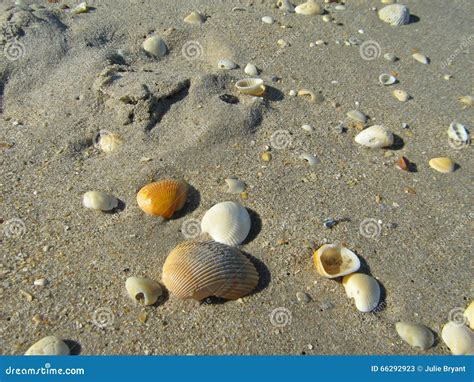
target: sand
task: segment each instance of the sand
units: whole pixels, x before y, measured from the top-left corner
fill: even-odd
[[[449,145],[446,130],[452,121],[473,125],[473,112],[456,98],[473,93],[472,19],[474,4],[470,0],[442,1],[423,0],[406,2],[414,16],[410,24],[395,28],[382,22],[371,8],[383,6],[380,1],[347,1],[346,10],[336,11],[334,3],[325,7],[338,23],[324,22],[321,16],[286,15],[270,1],[122,1],[90,1],[91,11],[74,16],[60,7],[72,1],[54,3],[23,1],[25,11],[8,0],[1,3],[1,51],[10,43],[21,44],[19,57],[1,56],[0,181],[1,248],[0,289],[0,353],[22,355],[32,343],[51,333],[69,341],[75,354],[418,354],[398,337],[393,324],[403,319],[428,325],[438,336],[435,346],[422,354],[450,354],[440,337],[442,326],[472,300],[473,161],[470,148],[455,149]],[[125,279],[133,274],[161,280],[161,269],[168,252],[185,239],[181,228],[188,219],[200,219],[213,204],[228,200],[240,202],[253,213],[252,233],[241,249],[257,260],[262,282],[257,291],[241,300],[200,304],[166,295],[157,305],[145,308],[134,304],[125,294]],[[325,242],[343,243],[362,258],[362,271],[375,276],[383,288],[383,298],[374,313],[359,313],[339,282],[319,277],[311,261],[312,251]],[[144,215],[135,202],[136,192],[146,183],[168,177],[184,179],[194,188],[183,211],[169,221]],[[348,120],[345,113],[357,108],[370,117],[368,125],[383,124],[404,143],[388,150],[368,150],[353,142],[358,130]],[[257,65],[268,90],[263,100],[237,94],[232,83],[246,76],[243,70],[249,61]],[[122,200],[122,208],[111,214],[83,208],[81,195],[90,189],[108,192]],[[94,137],[102,129],[122,135],[125,144],[117,151],[106,155],[93,146]],[[155,33],[163,37],[170,52],[158,61],[141,51],[142,40]],[[454,173],[440,174],[428,166],[429,159],[449,155],[459,166]],[[247,183],[248,199],[226,193],[224,178],[235,176]],[[325,100],[311,104],[307,98],[289,96],[289,91],[305,88],[321,94]],[[359,44],[371,40],[380,46],[375,59],[362,59]],[[182,19],[195,8],[209,17],[202,26],[187,25]],[[400,83],[385,88],[378,83],[379,74],[395,71]],[[417,172],[400,171],[393,164],[402,154],[416,165]],[[360,227],[365,218],[376,225],[377,236],[361,235]],[[240,68],[226,72],[217,68],[218,59],[231,58]],[[406,90],[413,98],[404,104],[392,97],[393,88]],[[431,58],[430,65],[419,64],[410,56],[415,48]],[[303,153],[313,153],[321,162],[313,167],[298,158]],[[239,97],[239,104],[227,104],[218,98],[224,93]],[[326,217],[339,220],[331,230],[322,226]],[[272,161],[264,162],[259,155],[270,146]],[[304,304],[296,299],[297,292],[307,293],[311,300]],[[382,56],[393,51],[400,60],[390,63]],[[273,25],[261,23],[261,16],[274,16]],[[32,285],[35,279],[48,279],[45,287]],[[305,123],[315,128],[310,135],[300,127]],[[281,38],[291,45],[281,49],[276,43]],[[351,37],[357,38],[359,45],[344,44]],[[321,38],[327,45],[309,47]],[[342,122],[346,128],[342,134],[335,127]],[[275,308],[283,313],[275,320]]]

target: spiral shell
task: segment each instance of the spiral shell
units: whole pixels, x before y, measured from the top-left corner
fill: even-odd
[[[216,241],[225,244],[233,246],[237,245],[243,242],[247,236],[250,230],[251,222],[250,217],[246,209],[238,203],[227,201],[215,205],[206,212],[201,223],[201,228],[202,232],[207,233]]]
[[[262,79],[256,78],[247,78],[237,81],[235,85],[237,90],[237,91],[243,94],[255,96],[262,96],[265,92],[266,89]]]
[[[335,244],[325,244],[315,251],[313,258],[316,268],[319,274],[327,278],[334,278],[346,275],[357,271],[360,267],[360,261],[356,254],[345,247]]]
[[[231,300],[235,300],[248,294],[255,289],[258,284],[259,278],[258,272],[252,262],[238,249],[212,241],[186,241],[174,248],[167,258],[163,267],[162,280],[167,289],[179,298],[186,299],[192,298],[199,301],[211,296],[219,297]]]
[[[51,355],[70,355],[70,350],[66,343],[60,339],[55,336],[47,336],[38,341],[31,346],[25,353],[25,355],[38,355],[42,356]]]
[[[187,197],[188,185],[182,181],[170,179],[160,181],[148,184],[143,187],[137,194],[137,202],[140,208],[146,213],[155,216],[160,216],[169,219],[175,212],[180,210],[185,204]]]
[[[398,26],[408,24],[410,19],[410,14],[408,9],[406,6],[399,4],[391,4],[381,9],[378,13],[380,19],[385,22],[393,26]]]

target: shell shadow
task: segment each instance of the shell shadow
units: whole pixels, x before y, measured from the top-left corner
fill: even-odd
[[[175,220],[181,218],[197,209],[199,207],[201,199],[200,192],[195,188],[192,185],[188,184],[188,195],[187,200],[183,208],[179,211],[178,211],[172,216],[170,220]]]
[[[162,294],[155,303],[151,305],[152,307],[156,308],[160,306],[165,304],[169,299],[170,297],[170,293],[162,283],[160,283],[161,288],[162,290]]]
[[[387,148],[387,149],[394,150],[400,150],[404,147],[404,143],[403,139],[399,136],[395,134],[393,134],[394,138],[394,141],[392,145],[388,147]]]
[[[260,260],[256,258],[245,252],[243,252],[249,259],[254,265],[259,275],[259,281],[256,288],[252,291],[251,295],[258,293],[259,293],[265,289],[270,283],[271,279],[271,274],[267,266]]]
[[[284,94],[278,89],[274,87],[267,85],[266,86],[266,91],[264,97],[267,100],[276,102],[278,101],[282,101],[284,98]]]
[[[262,226],[262,222],[260,216],[253,210],[247,207],[246,208],[249,214],[251,222],[251,228],[249,233],[246,238],[242,244],[242,245],[247,244],[254,240],[257,237],[261,230]]]
[[[413,24],[419,22],[420,20],[420,18],[418,16],[414,15],[411,14],[409,20],[409,24]]]
[[[69,347],[70,351],[70,355],[78,355],[80,354],[82,349],[81,344],[76,341],[67,339],[62,341]]]
[[[118,205],[114,209],[107,211],[103,211],[103,213],[108,214],[113,214],[118,213],[124,211],[126,206],[125,202],[119,199],[117,199],[118,201]]]
[[[453,172],[454,172],[460,169],[461,167],[459,164],[455,163],[454,166]]]

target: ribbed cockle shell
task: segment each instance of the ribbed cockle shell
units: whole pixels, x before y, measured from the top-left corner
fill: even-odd
[[[175,212],[180,210],[185,204],[187,197],[188,185],[184,182],[177,180],[168,179],[148,184],[143,187],[137,194],[137,203],[142,210],[148,214],[156,216],[160,216],[166,218],[170,218]]]

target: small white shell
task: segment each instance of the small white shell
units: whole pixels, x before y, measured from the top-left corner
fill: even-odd
[[[84,207],[91,209],[104,211],[108,211],[113,209],[118,206],[118,199],[106,193],[98,191],[87,191],[83,196],[83,203]]]
[[[130,297],[135,301],[142,301],[146,305],[153,305],[158,299],[162,294],[162,290],[160,285],[156,282],[150,279],[142,277],[137,277],[133,276],[128,278],[127,279],[125,285],[127,291]]]
[[[265,92],[266,89],[262,79],[256,78],[248,78],[237,81],[235,85],[238,91],[243,94],[255,96],[262,96]]]
[[[199,25],[204,23],[206,19],[202,14],[196,11],[194,11],[184,18],[184,22],[194,25]]]
[[[363,146],[370,148],[380,148],[387,147],[392,145],[394,141],[394,136],[389,130],[382,126],[378,125],[374,125],[364,130],[357,134],[355,138],[355,142]]]
[[[410,95],[405,91],[403,90],[398,89],[394,90],[392,94],[393,94],[395,98],[396,98],[401,102],[406,102],[410,99]]]
[[[316,251],[314,252],[313,259],[314,263],[319,274],[330,279],[350,274],[358,271],[360,267],[360,261],[357,255],[349,249],[337,244],[325,244]]]
[[[142,45],[144,50],[156,58],[158,58],[162,57],[166,55],[168,50],[166,44],[162,38],[156,35],[149,37],[144,41]]]
[[[414,53],[412,56],[415,60],[423,64],[429,64],[429,58],[426,56],[420,53]]]
[[[391,85],[397,82],[397,81],[396,77],[386,73],[384,73],[379,76],[379,82],[384,85],[386,86]]]
[[[250,231],[251,223],[250,217],[246,209],[238,203],[227,201],[215,205],[207,211],[202,219],[201,226],[201,231],[210,235],[217,242],[233,246],[241,244],[245,239]]]
[[[316,0],[307,0],[307,2],[299,5],[295,7],[295,12],[299,14],[306,15],[318,15],[322,14],[323,10],[321,6],[314,1]]]
[[[70,350],[66,343],[55,336],[47,336],[32,345],[25,353],[25,355],[38,355],[42,356],[51,355],[55,355],[59,356],[64,355],[70,355]]]
[[[253,77],[258,75],[258,70],[256,66],[254,64],[248,63],[245,68],[244,71],[246,74]]]
[[[117,150],[123,143],[123,141],[120,135],[112,133],[106,130],[100,130],[94,139],[94,146],[106,153],[111,153]]]
[[[360,273],[353,273],[343,277],[343,283],[347,296],[354,299],[357,309],[362,312],[369,312],[377,307],[380,297],[380,287],[377,281],[372,277],[368,275]]]
[[[89,11],[89,7],[86,2],[82,2],[77,5],[77,6],[72,9],[71,13],[75,14],[79,14],[88,12]]]
[[[232,61],[228,59],[220,59],[218,63],[218,68],[221,69],[226,70],[230,70],[234,69],[238,67],[238,65]]]
[[[261,19],[262,22],[268,24],[273,24],[274,22],[274,21],[273,17],[269,16],[263,16]]]
[[[465,126],[461,124],[456,122],[452,122],[449,127],[447,132],[450,139],[456,141],[465,143],[469,142],[470,138],[469,133],[465,127]]]
[[[244,182],[238,179],[232,178],[226,178],[225,181],[227,185],[227,193],[235,194],[239,194],[244,191],[246,186]]]
[[[301,160],[305,160],[310,166],[314,166],[320,163],[320,161],[317,157],[312,154],[306,153],[304,153],[299,156],[300,161]]]
[[[473,106],[474,104],[474,96],[470,95],[466,95],[458,98],[460,102],[467,106],[464,107]]]
[[[291,13],[295,12],[295,7],[288,1],[290,0],[278,0],[277,3],[277,7],[281,10]]]
[[[367,117],[367,116],[358,110],[354,110],[347,112],[347,114],[346,115],[351,119],[359,122],[366,123],[368,118]]]
[[[469,355],[474,354],[474,333],[470,329],[463,325],[456,322],[450,321],[443,327],[441,335],[444,342],[449,348],[453,355]]]
[[[384,59],[390,62],[395,62],[397,59],[396,55],[393,53],[389,52],[389,53],[384,54],[384,56],[382,57],[386,58]]]
[[[433,332],[427,327],[423,325],[417,323],[409,322],[403,322],[397,322],[395,326],[398,334],[401,338],[411,346],[422,350],[426,350],[432,347],[434,343],[435,339]]]
[[[398,26],[408,24],[410,20],[410,16],[408,8],[406,6],[399,4],[393,4],[385,7],[381,9],[378,13],[379,18],[383,21],[393,26]]]
[[[314,131],[313,127],[307,124],[303,124],[305,125],[302,125],[302,129],[310,133]]]
[[[468,324],[471,329],[474,330],[474,301],[472,301],[466,309],[463,314],[467,321],[466,324]]]

